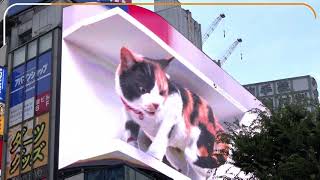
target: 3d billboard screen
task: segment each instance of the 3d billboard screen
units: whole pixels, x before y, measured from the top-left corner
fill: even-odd
[[[168,47],[152,32],[132,18],[133,14],[137,17],[140,10],[129,6],[126,12],[119,8],[94,7],[86,14],[83,10],[80,17],[74,15],[85,7],[71,6],[64,9],[62,52],[60,124],[59,166],[63,167],[80,160],[104,154],[106,149],[111,146],[112,139],[121,139],[137,148],[137,151],[144,151],[148,156],[152,156],[160,161],[166,158],[171,166],[193,179],[198,179],[209,176],[212,169],[216,168],[225,163],[228,156],[229,145],[221,141],[220,136],[224,131],[215,113],[216,111],[212,105],[212,97],[205,92],[213,90],[210,86],[201,84],[202,80],[179,60],[179,54],[172,53]]]

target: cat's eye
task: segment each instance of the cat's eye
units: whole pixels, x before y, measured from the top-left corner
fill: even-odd
[[[166,92],[163,90],[158,93],[162,96],[164,96]]]
[[[140,86],[139,89],[140,93],[142,94],[146,93],[146,89]]]

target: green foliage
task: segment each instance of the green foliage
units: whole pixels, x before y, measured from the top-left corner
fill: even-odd
[[[249,127],[240,127],[234,124],[229,124],[229,132],[228,137],[233,147],[232,154],[233,164],[241,169],[246,173],[251,173],[256,177],[260,179],[320,179],[320,106],[316,107],[314,112],[308,111],[304,106],[298,105],[288,105],[275,111],[268,113],[255,110],[259,115],[257,119]]]

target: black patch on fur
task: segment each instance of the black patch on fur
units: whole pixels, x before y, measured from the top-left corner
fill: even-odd
[[[213,125],[215,125],[215,121],[212,109],[210,106],[207,106],[208,114],[208,118],[209,122],[213,123]]]
[[[125,129],[130,131],[132,136],[137,138],[138,136],[139,131],[140,127],[139,125],[132,120],[130,120],[126,122],[125,125]]]
[[[215,138],[207,129],[206,126],[201,123],[200,122],[198,126],[201,131],[201,132],[198,139],[197,144],[198,149],[199,147],[204,146],[207,148],[208,152],[208,154],[212,154],[213,153],[213,149]]]
[[[199,108],[201,101],[199,96],[193,93],[192,92],[193,104],[193,110],[190,116],[190,121],[192,125],[195,125],[196,119],[198,116],[199,112]]]
[[[212,169],[217,167],[218,165],[218,164],[217,160],[209,156],[207,157],[198,157],[197,161],[193,163],[196,165],[202,168],[207,168]]]
[[[135,64],[129,69],[121,74],[119,78],[120,78],[120,85],[122,92],[124,96],[127,100],[132,101],[140,97],[142,94],[139,89],[139,87],[143,87],[146,91],[148,94],[155,85],[155,82],[154,65],[153,65],[149,63],[141,62]]]
[[[188,104],[189,99],[187,93],[186,89],[182,88],[179,86],[177,86],[180,93],[181,99],[182,97],[183,107],[183,111],[185,109]]]
[[[176,126],[175,124],[174,126],[172,126],[168,134],[168,139],[170,139],[172,135],[173,131]]]
[[[219,165],[220,164],[222,164],[226,162],[226,160],[223,155],[218,155],[216,156],[218,160]]]
[[[194,164],[202,168],[210,168],[208,169],[216,168],[219,164],[219,163],[216,159],[211,157],[212,153],[213,153],[213,149],[215,138],[207,129],[206,126],[201,123],[199,123],[199,127],[201,131],[199,138],[197,142],[197,147],[199,148],[202,146],[206,147],[208,152],[208,156],[206,157],[200,157],[199,155],[197,161],[194,162]]]
[[[178,88],[177,85],[169,80],[168,79],[168,84],[169,90],[168,94],[171,95],[169,94],[177,93],[178,92]]]

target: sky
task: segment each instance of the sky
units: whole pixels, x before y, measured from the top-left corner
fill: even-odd
[[[192,13],[193,18],[201,24],[202,33],[205,33],[210,24],[220,13],[224,13],[226,17],[218,26],[203,46],[203,51],[208,55],[214,59],[221,57],[233,42],[238,38],[242,38],[243,41],[231,55],[223,66],[223,69],[233,77],[241,84],[248,84],[252,83],[306,75],[310,75],[316,78],[319,85],[320,83],[320,18],[315,19],[311,11],[306,6],[183,6],[184,9],[189,9]],[[306,0],[305,2],[311,5],[320,16],[320,1],[316,0]],[[220,1],[205,0],[198,1],[192,0],[182,0],[179,2],[219,2]],[[234,0],[231,2],[280,2],[278,1],[263,1],[259,0],[253,1],[244,1]],[[144,0],[137,0],[133,2],[151,2]],[[298,1],[284,1],[283,2],[300,2]],[[242,53],[243,59],[240,58],[240,53]],[[224,31],[226,32],[224,37]]]

